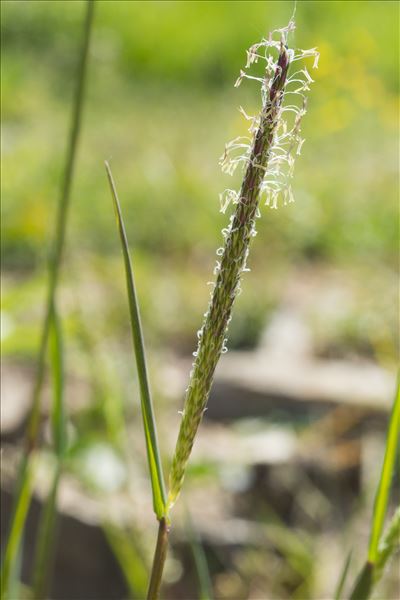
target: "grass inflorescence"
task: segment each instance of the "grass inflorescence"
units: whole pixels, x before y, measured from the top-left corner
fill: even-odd
[[[251,239],[256,235],[255,222],[259,214],[260,197],[266,193],[266,203],[276,207],[280,193],[286,199],[292,199],[290,183],[294,165],[293,147],[298,153],[303,142],[299,135],[301,118],[305,113],[305,92],[312,80],[305,68],[290,76],[289,72],[293,63],[305,56],[312,55],[317,59],[319,54],[314,50],[296,53],[287,46],[289,33],[295,29],[292,20],[287,27],[277,31],[280,40],[275,40],[273,35],[250,48],[248,52],[247,69],[261,58],[267,62],[263,78],[255,78],[243,70],[235,85],[239,85],[245,76],[261,82],[262,106],[259,117],[250,117],[252,138],[249,143],[239,137],[228,145],[221,159],[222,169],[232,174],[238,164],[244,164],[244,177],[239,191],[227,190],[227,194],[223,195],[222,210],[226,209],[228,201],[232,200],[235,207],[227,228],[223,230],[224,246],[217,251],[218,259],[215,269],[216,279],[203,325],[198,334],[198,345],[187,391],[179,433],[169,478],[168,511],[173,506],[180,492],[192,446],[207,403],[216,367],[221,355],[226,352],[227,334],[235,299],[239,293],[242,274],[247,270],[247,261]],[[302,105],[283,105],[286,95],[301,95]],[[291,128],[285,116],[288,111],[296,114]],[[279,52],[276,60],[268,50],[272,48]]]
[[[227,228],[223,229],[224,245],[216,251],[218,258],[214,273],[216,277],[203,324],[198,333],[198,344],[187,390],[178,437],[169,475],[169,492],[165,501],[163,478],[160,462],[155,422],[147,379],[138,305],[124,224],[114,181],[108,163],[106,168],[114,203],[125,265],[133,338],[140,383],[144,426],[155,513],[160,524],[147,597],[153,599],[159,596],[164,565],[167,551],[171,509],[180,494],[188,461],[208,399],[216,367],[221,355],[227,351],[227,334],[235,300],[239,293],[242,275],[246,270],[251,239],[256,235],[256,219],[260,216],[259,205],[263,195],[267,205],[277,208],[279,198],[283,197],[284,203],[293,200],[290,182],[293,172],[295,154],[299,154],[304,140],[300,136],[301,119],[306,111],[306,94],[312,80],[306,68],[290,73],[293,63],[313,55],[316,68],[319,55],[315,48],[307,51],[295,51],[288,47],[288,36],[296,27],[291,20],[287,27],[274,31],[268,38],[252,46],[247,53],[247,69],[260,60],[266,61],[263,77],[256,77],[243,70],[234,86],[239,86],[243,78],[255,79],[261,83],[262,106],[258,117],[250,117],[241,109],[246,119],[250,120],[250,138],[237,138],[228,144],[220,161],[223,170],[231,175],[239,164],[245,167],[240,191],[226,190],[221,196],[221,209],[224,213],[231,201],[234,207]],[[295,101],[288,104],[283,100],[294,97]],[[302,102],[294,103],[299,96]]]

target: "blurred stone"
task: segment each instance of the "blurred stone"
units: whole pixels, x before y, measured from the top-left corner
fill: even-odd
[[[114,555],[99,524],[94,525],[75,516],[59,512],[57,526],[57,539],[54,556],[54,576],[50,585],[50,597],[54,600],[122,600],[127,597],[127,588],[121,571]],[[42,508],[40,501],[34,496],[29,512],[24,538],[24,546],[22,566],[22,579],[26,584],[31,581],[36,539],[36,534]],[[2,488],[1,495],[1,518],[2,546],[4,542],[12,508],[12,498],[10,492]]]
[[[308,416],[321,414],[328,409],[340,405],[344,405],[353,408],[361,408],[371,412],[384,415],[388,413],[391,407],[395,386],[395,374],[372,363],[354,363],[336,360],[308,360],[294,361],[282,359],[264,352],[232,352],[222,358],[218,367],[206,415],[209,419],[232,419],[253,416],[264,416],[279,412]]]
[[[259,351],[283,360],[297,360],[311,356],[313,348],[311,331],[307,326],[304,319],[295,310],[286,307],[279,310],[275,313],[264,332],[260,340]]]
[[[2,439],[6,441],[14,441],[22,436],[31,405],[34,370],[22,364],[8,360],[3,362],[1,370],[1,431]],[[85,408],[91,402],[90,384],[84,379],[69,375],[66,379],[65,395],[68,413],[72,414]],[[42,416],[48,416],[52,400],[52,390],[49,381],[44,382],[42,396]]]

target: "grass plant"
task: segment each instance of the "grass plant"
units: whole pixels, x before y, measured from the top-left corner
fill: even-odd
[[[395,470],[398,453],[400,434],[400,374],[399,372],[393,406],[388,428],[385,453],[380,478],[375,497],[367,559],[357,578],[350,596],[350,600],[367,600],[371,595],[383,572],[385,566],[393,554],[400,549],[400,506],[396,511],[388,527],[387,532],[383,534],[384,523],[387,511],[389,495]]]
[[[243,114],[250,122],[250,138],[237,138],[227,145],[220,162],[223,170],[231,175],[239,164],[245,167],[243,181],[239,192],[229,189],[221,195],[221,209],[224,213],[230,203],[235,207],[227,228],[223,230],[224,245],[217,250],[218,259],[214,272],[216,278],[202,328],[198,333],[198,344],[187,390],[180,428],[169,476],[169,490],[166,498],[154,416],[149,388],[139,310],[126,234],[116,189],[110,167],[106,161],[106,170],[111,189],[124,260],[133,340],[140,385],[142,413],[153,496],[153,507],[160,524],[147,596],[151,600],[159,597],[163,572],[167,551],[171,509],[180,494],[187,464],[208,399],[216,366],[222,354],[226,352],[227,334],[235,299],[239,293],[242,274],[248,270],[247,261],[251,239],[256,235],[255,222],[260,215],[259,206],[263,194],[269,206],[276,209],[281,196],[285,203],[293,200],[290,182],[293,173],[294,153],[299,154],[304,141],[300,136],[300,122],[306,111],[306,93],[313,80],[305,67],[289,74],[294,63],[308,56],[314,57],[314,66],[317,66],[318,56],[316,49],[296,52],[288,47],[288,37],[296,26],[292,20],[287,27],[273,32],[270,36],[248,49],[246,69],[258,62],[266,61],[260,78],[242,70],[235,85],[239,86],[243,78],[255,79],[261,84],[262,106],[259,116],[249,118],[242,109]],[[292,103],[284,105],[283,100],[288,96],[295,99]],[[302,103],[295,103],[299,96]]]
[[[221,159],[222,170],[231,176],[237,167],[243,167],[243,180],[239,190],[226,189],[221,195],[221,212],[232,210],[228,225],[223,231],[223,244],[218,250],[210,301],[200,330],[182,413],[182,417],[166,489],[148,372],[139,305],[126,231],[116,188],[109,164],[105,165],[112,196],[124,261],[133,344],[139,381],[142,414],[154,512],[159,524],[157,541],[148,586],[146,562],[130,540],[131,531],[120,531],[112,525],[104,525],[110,544],[121,565],[132,596],[142,598],[147,591],[147,599],[154,600],[160,597],[164,567],[167,555],[172,509],[180,495],[191,452],[206,407],[218,361],[227,350],[228,329],[235,301],[241,290],[241,278],[248,269],[248,256],[262,202],[274,209],[293,200],[290,183],[295,156],[301,152],[303,141],[300,134],[301,120],[306,111],[306,95],[312,80],[306,68],[296,66],[299,61],[311,56],[317,66],[317,50],[295,51],[289,47],[289,37],[295,28],[292,20],[288,26],[275,32],[248,50],[246,70],[241,71],[236,86],[246,78],[261,84],[262,107],[258,116],[249,116],[241,109],[250,126],[249,137],[235,139],[227,145]],[[55,467],[49,495],[40,521],[34,560],[32,590],[23,591],[27,596],[39,600],[45,597],[51,571],[56,523],[57,492],[64,467],[67,443],[64,398],[64,367],[61,317],[57,308],[57,297],[80,129],[94,6],[94,0],[88,0],[64,176],[58,204],[52,251],[50,257],[46,306],[37,360],[31,410],[26,435],[24,455],[20,463],[14,510],[2,565],[1,600],[14,600],[22,587],[19,582],[23,534],[29,509],[35,472],[35,461],[39,440],[42,389],[49,357],[53,387],[51,413],[51,425]],[[351,600],[365,600],[371,596],[390,559],[399,548],[400,508],[396,510],[384,532],[389,496],[396,460],[400,430],[400,394],[398,385],[388,431],[385,457],[375,500],[367,558],[350,594]],[[292,563],[304,581],[308,581],[314,559],[302,540],[282,525],[276,528],[268,527],[268,536],[279,553]],[[194,524],[188,518],[187,531],[199,579],[200,597],[211,600],[213,592],[203,548],[196,536]],[[335,595],[337,599],[343,597],[350,566],[350,554],[345,562]],[[110,425],[110,431],[119,431],[119,426]]]
[[[32,401],[25,442],[24,455],[21,461],[19,481],[16,491],[16,505],[10,527],[10,532],[3,557],[1,576],[1,600],[8,598],[12,584],[10,580],[11,568],[18,554],[31,498],[32,468],[32,457],[38,442],[41,410],[41,395],[45,373],[49,339],[53,330],[56,340],[53,355],[54,397],[52,416],[57,458],[61,459],[63,453],[65,421],[62,393],[63,386],[61,357],[62,353],[56,304],[56,296],[65,241],[72,184],[74,173],[81,122],[90,40],[93,18],[94,0],[87,0],[87,5],[82,44],[79,59],[76,91],[73,106],[71,127],[66,157],[64,176],[57,211],[52,250],[50,257],[46,307],[42,329],[32,396]],[[42,594],[44,590],[44,574],[51,547],[50,541],[53,535],[56,505],[56,500],[60,471],[58,466],[39,534],[39,549],[37,569],[34,575],[36,593]]]
[[[186,530],[191,548],[199,585],[199,600],[213,600],[213,595],[212,584],[208,567],[206,554],[201,541],[195,528],[189,510],[186,508]]]
[[[53,388],[53,403],[51,412],[52,438],[56,461],[51,488],[47,500],[45,508],[43,509],[38,532],[33,571],[33,595],[34,599],[40,600],[45,596],[51,572],[51,566],[53,562],[57,506],[57,498],[58,488],[63,469],[67,440],[66,416],[64,406],[64,380],[63,347],[61,329],[61,324],[56,312],[54,310],[51,325],[49,344],[51,352],[51,357]]]

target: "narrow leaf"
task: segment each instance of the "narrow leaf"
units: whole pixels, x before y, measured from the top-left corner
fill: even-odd
[[[110,523],[103,523],[103,530],[112,549],[114,554],[118,561],[129,588],[132,598],[144,598],[146,593],[148,572],[147,567],[139,551],[135,546],[131,532],[118,528]]]
[[[188,532],[188,536],[193,555],[199,583],[200,593],[199,600],[212,600],[213,596],[211,580],[206,557],[204,549],[193,524],[189,510],[186,510],[186,528]]]
[[[9,598],[9,592],[10,580],[14,563],[19,553],[22,535],[29,507],[31,495],[32,469],[32,454],[28,457],[25,457],[21,464],[19,482],[17,488],[17,501],[11,523],[11,528],[6,548],[1,571],[1,591],[0,596],[2,600]]]
[[[53,559],[54,539],[54,534],[56,526],[57,510],[57,495],[59,483],[61,476],[61,462],[59,462],[56,468],[53,479],[52,488],[48,497],[41,517],[38,534],[38,538],[35,555],[35,559],[33,577],[33,599],[40,600],[45,597],[47,588],[49,581]]]
[[[368,558],[357,578],[351,595],[349,600],[367,600],[371,595],[374,585],[378,581],[377,573],[379,570],[380,554],[380,543],[385,541],[384,537],[382,541],[382,533],[387,507],[390,489],[395,466],[397,448],[399,443],[400,423],[400,373],[399,371],[397,382],[396,392],[387,433],[385,454],[379,482],[375,498],[371,531],[368,553]]]
[[[398,506],[391,520],[383,537],[380,542],[378,550],[378,556],[375,569],[374,578],[375,583],[377,583],[381,577],[386,566],[390,559],[400,548],[400,506]]]
[[[64,384],[62,338],[60,322],[54,305],[51,317],[50,334],[49,340],[53,389],[53,398],[51,414],[51,420],[54,446],[57,462],[53,478],[51,490],[42,513],[38,534],[33,575],[33,597],[39,600],[45,596],[51,571],[57,514],[57,498],[59,483],[61,478],[66,438],[66,426],[64,406]]]
[[[352,551],[351,550],[347,556],[347,557],[343,566],[334,597],[335,599],[336,600],[340,600],[342,596],[343,591],[347,577],[349,568],[351,563]]]
[[[15,559],[12,565],[9,579],[8,590],[8,596],[10,599],[17,598],[21,597],[21,579],[22,563],[24,551],[25,536],[22,533]]]
[[[148,460],[152,487],[154,512],[159,520],[165,515],[166,496],[157,437],[156,426],[148,378],[146,361],[140,314],[125,228],[115,185],[109,164],[105,162],[106,170],[112,194],[118,229],[120,237],[125,268],[133,342],[140,386],[141,404]]]
[[[368,555],[368,561],[372,563],[376,562],[378,555],[378,549],[379,543],[382,533],[389,495],[395,464],[397,448],[399,442],[400,428],[400,373],[399,373],[395,398],[389,424],[387,436],[385,455],[380,480],[376,494],[373,512],[373,518]]]
[[[87,0],[87,5],[82,44],[79,61],[76,90],[74,99],[72,120],[70,129],[64,175],[57,210],[53,247],[49,264],[49,276],[45,314],[41,335],[40,346],[37,357],[36,372],[32,395],[32,404],[26,434],[26,441],[25,454],[21,462],[20,470],[21,474],[16,496],[10,535],[7,541],[1,575],[1,600],[9,593],[10,566],[14,563],[20,544],[20,539],[23,533],[24,523],[29,508],[31,493],[30,478],[31,456],[37,444],[40,422],[41,392],[45,374],[45,363],[47,351],[51,317],[58,283],[64,246],[72,185],[82,114],[83,102],[94,10],[94,0]]]
[[[353,590],[350,597],[350,600],[367,600],[370,596],[373,586],[373,573],[374,567],[370,562],[366,562],[357,579]]]
[[[64,405],[64,364],[62,338],[61,325],[55,306],[52,313],[52,318],[50,334],[50,353],[52,374],[53,390],[53,399],[51,417],[53,439],[56,455],[61,459],[64,453],[66,440],[66,423]]]

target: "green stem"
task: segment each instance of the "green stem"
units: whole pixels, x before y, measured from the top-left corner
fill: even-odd
[[[72,120],[67,151],[65,171],[57,211],[55,231],[52,250],[49,261],[49,277],[46,306],[36,366],[36,373],[33,387],[31,407],[25,442],[25,452],[21,463],[19,483],[16,492],[16,503],[9,536],[7,541],[2,568],[1,599],[5,598],[8,594],[10,574],[10,566],[13,562],[18,552],[23,529],[31,498],[30,470],[31,455],[36,446],[37,442],[40,418],[40,400],[45,371],[45,362],[54,305],[64,245],[71,188],[76,158],[82,111],[89,50],[90,37],[92,29],[94,5],[94,0],[87,0],[87,8],[84,27],[83,39],[78,70],[78,78],[73,107]]]
[[[32,406],[27,435],[27,451],[30,452],[36,444],[40,413],[40,399],[45,369],[45,362],[50,328],[51,318],[59,277],[61,263],[64,246],[71,188],[76,160],[78,139],[81,125],[81,120],[88,59],[90,38],[92,28],[94,5],[94,0],[87,0],[87,9],[84,27],[83,43],[80,58],[77,87],[73,107],[72,121],[66,159],[66,164],[56,218],[56,225],[52,251],[49,262],[49,280],[46,307],[36,368],[36,375],[32,397]]]
[[[385,453],[379,482],[374,503],[372,525],[369,545],[368,558],[369,562],[373,563],[377,562],[379,542],[382,534],[387,508],[390,490],[395,469],[397,450],[399,444],[400,424],[400,370],[398,376],[395,396],[387,434]]]
[[[147,596],[147,600],[156,600],[159,598],[163,572],[168,548],[168,537],[170,528],[165,518],[161,518],[159,522],[159,527],[157,540],[148,590]]]
[[[64,408],[64,383],[63,350],[61,324],[54,306],[52,317],[49,343],[51,360],[53,385],[53,399],[51,415],[54,450],[57,462],[53,478],[52,486],[42,513],[37,536],[33,574],[33,599],[38,600],[46,596],[47,587],[49,583],[54,555],[55,532],[57,517],[57,497],[59,484],[62,474],[66,442],[66,424]]]
[[[19,552],[21,536],[27,516],[29,508],[31,494],[32,462],[28,460],[28,457],[23,457],[20,467],[20,475],[18,481],[18,498],[14,508],[11,527],[5,550],[1,573],[1,590],[0,594],[1,600],[7,598],[11,584],[10,580],[11,578],[12,566],[17,558]]]
[[[32,597],[36,600],[42,600],[45,595],[52,569],[52,564],[54,557],[54,532],[56,527],[57,511],[56,507],[58,488],[62,472],[62,462],[59,458],[54,475],[52,486],[44,511],[40,524],[40,529],[38,533],[38,540],[35,552],[35,560],[33,582],[33,590]]]

